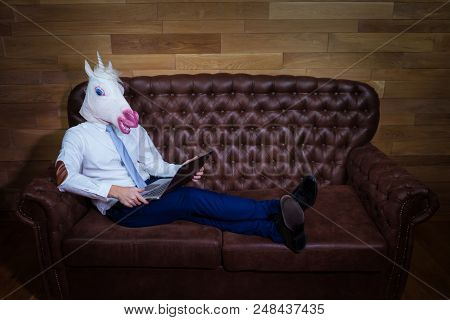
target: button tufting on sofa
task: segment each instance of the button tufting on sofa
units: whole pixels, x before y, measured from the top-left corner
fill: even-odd
[[[195,299],[199,298],[232,299],[243,297],[254,299],[272,299],[276,288],[276,297],[282,299],[363,299],[398,298],[404,288],[410,256],[414,226],[432,215],[439,206],[437,195],[370,143],[379,125],[379,98],[375,90],[364,82],[296,76],[274,76],[219,73],[191,75],[179,74],[157,77],[122,78],[125,85],[125,95],[148,127],[149,132],[165,159],[176,161],[189,158],[192,146],[207,148],[201,139],[211,145],[216,155],[208,164],[211,170],[202,182],[204,188],[257,199],[278,197],[294,188],[303,174],[312,170],[320,184],[316,205],[306,211],[306,230],[308,241],[305,248],[296,255],[284,245],[263,237],[233,233],[212,227],[181,220],[168,224],[135,229],[119,227],[95,210],[86,198],[59,192],[53,180],[34,178],[24,190],[17,215],[34,228],[42,270],[51,269],[44,280],[50,299],[77,298]],[[86,86],[85,82],[73,87],[68,100],[68,118],[70,127],[85,121],[79,114]],[[206,95],[207,100],[202,107],[196,104],[193,84]],[[146,92],[149,97],[178,97],[170,102],[146,99],[136,92]],[[288,128],[296,129],[292,141],[281,135],[283,142],[273,139],[278,133],[289,134]],[[231,125],[243,130],[217,130],[228,134],[209,138],[216,130]],[[191,111],[204,115],[208,110],[208,116],[178,117]],[[319,113],[332,110],[333,120]],[[70,253],[68,259],[54,266],[58,259]],[[270,119],[260,114],[266,111],[277,116]],[[392,260],[385,259],[368,247],[372,247]],[[96,234],[108,227],[112,227],[95,239]],[[319,88],[324,99],[308,97],[319,94]],[[329,99],[334,94],[345,99]],[[255,91],[262,100],[254,99]],[[396,269],[391,261],[402,267]]]

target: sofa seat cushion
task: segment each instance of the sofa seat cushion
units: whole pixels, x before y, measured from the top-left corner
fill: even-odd
[[[386,264],[387,260],[379,254],[386,254],[387,247],[385,241],[366,212],[352,187],[345,185],[333,185],[320,188],[314,208],[306,209],[305,214],[305,229],[308,241],[306,247],[298,253],[294,253],[283,244],[275,243],[271,239],[258,236],[248,236],[224,231],[223,250],[223,263],[225,269],[235,271],[253,270],[264,271],[380,271]],[[273,188],[272,190],[257,190],[233,193],[239,195],[262,199],[276,198],[287,192]]]
[[[75,250],[65,261],[66,265],[75,266],[139,267],[204,268],[214,269],[221,265],[222,231],[216,228],[188,221],[180,220],[168,224],[138,228],[129,228],[116,225],[107,217],[92,208],[74,227],[63,241],[63,250],[65,255]]]

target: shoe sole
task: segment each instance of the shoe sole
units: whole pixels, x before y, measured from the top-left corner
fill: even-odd
[[[303,226],[304,222],[304,214],[303,210],[300,205],[292,196],[288,195],[283,195],[280,200],[282,216],[283,221],[285,225],[290,231],[295,232]]]
[[[275,223],[278,229],[284,240],[285,245],[294,253],[298,253],[305,247],[307,239],[305,232],[303,231],[296,234],[294,232],[287,228],[283,221],[282,215],[280,215],[275,219]]]

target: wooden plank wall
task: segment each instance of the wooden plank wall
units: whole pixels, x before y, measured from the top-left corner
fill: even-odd
[[[334,77],[376,48],[375,52],[339,77],[364,81],[374,86],[382,98],[380,127],[374,143],[439,193],[442,205],[438,219],[450,218],[450,85],[450,4],[419,23],[417,21],[442,4],[440,0],[362,1],[261,1],[203,0],[199,2],[184,0],[40,0],[7,0],[18,12],[0,3],[0,145],[2,149],[0,156],[0,205],[2,210],[12,209],[18,191],[32,176],[45,169],[54,158],[67,125],[65,106],[68,93],[73,85],[83,80],[82,57],[47,33],[52,33],[71,46],[92,57],[97,48],[126,75],[144,75],[209,72],[237,72],[304,75]],[[413,24],[406,33],[398,34]]]

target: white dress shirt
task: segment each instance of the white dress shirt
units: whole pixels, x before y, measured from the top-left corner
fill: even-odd
[[[122,161],[109,134],[106,130],[106,124],[84,122],[67,130],[63,138],[62,145],[55,163],[63,160],[68,173],[67,178],[57,187],[61,191],[67,191],[91,198],[94,204],[103,215],[112,206],[119,200],[107,196],[112,185],[125,186],[135,186],[133,181]],[[151,176],[173,177],[181,165],[165,162],[144,128],[140,125],[136,128],[132,128],[129,134],[124,134],[114,127],[115,131],[124,144],[139,173],[145,181]]]

